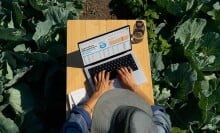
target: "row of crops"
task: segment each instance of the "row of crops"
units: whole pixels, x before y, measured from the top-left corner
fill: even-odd
[[[151,56],[151,65],[154,90],[155,102],[160,105],[165,106],[169,113],[170,114],[173,128],[172,132],[183,132],[219,132],[220,124],[220,51],[220,2],[217,0],[150,0],[121,0],[122,4],[127,7],[134,18],[144,19],[147,21],[148,37]]]
[[[66,19],[78,19],[83,7],[83,2],[76,0],[0,0],[0,133],[14,133],[23,132],[32,133],[51,132],[53,133],[60,132],[60,128],[65,120],[65,103],[66,66]]]
[[[126,9],[131,18],[143,19],[147,21],[149,48],[151,55],[151,66],[154,89],[155,103],[164,106],[167,110],[171,117],[173,129],[172,132],[218,132],[220,125],[220,67],[220,4],[219,0],[171,0],[111,0]],[[59,132],[65,118],[66,58],[66,19],[78,19],[83,7],[83,1],[77,0],[1,0],[0,3],[0,132],[6,133],[27,132]]]

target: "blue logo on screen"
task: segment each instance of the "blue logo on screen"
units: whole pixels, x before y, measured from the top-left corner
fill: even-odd
[[[99,46],[101,47],[99,48],[105,48],[106,47],[106,43],[102,42],[102,44],[101,42]]]

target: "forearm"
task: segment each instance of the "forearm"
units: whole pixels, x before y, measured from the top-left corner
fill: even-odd
[[[96,92],[91,96],[91,98],[83,105],[84,111],[85,109],[88,113],[89,111],[89,113],[92,118],[92,115],[95,105],[97,101],[101,95],[100,93]]]
[[[148,96],[144,95],[146,94],[142,92],[144,91],[139,87],[141,86],[139,86],[135,84],[136,85],[132,85],[130,88],[131,92],[132,91],[144,99],[148,104],[152,105],[153,103]]]

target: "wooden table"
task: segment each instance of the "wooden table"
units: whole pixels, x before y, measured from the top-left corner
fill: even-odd
[[[131,33],[133,31],[133,27],[136,21],[137,20],[69,20],[67,23],[67,88],[66,93],[69,94],[70,92],[79,88],[83,88],[88,87],[84,73],[82,67],[83,67],[82,62],[78,48],[78,44],[77,43],[81,41],[100,34],[107,32],[112,30],[126,25],[130,25],[131,31],[130,29]],[[140,85],[141,89],[143,89],[146,96],[149,100],[148,103],[152,105],[154,102],[152,86],[151,72],[150,69],[150,62],[147,35],[145,31],[145,36],[142,42],[135,44],[132,45],[132,49],[147,79],[146,83]]]

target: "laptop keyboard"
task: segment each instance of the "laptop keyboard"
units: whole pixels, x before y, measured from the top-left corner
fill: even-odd
[[[138,69],[136,64],[131,54],[127,54],[129,55],[124,56],[108,62],[102,64],[98,66],[93,67],[88,70],[93,80],[94,80],[93,78],[95,74],[99,73],[100,71],[105,70],[108,72],[110,72],[110,80],[115,78],[117,74],[116,70],[120,67],[126,67],[130,66],[133,71],[137,70]]]

